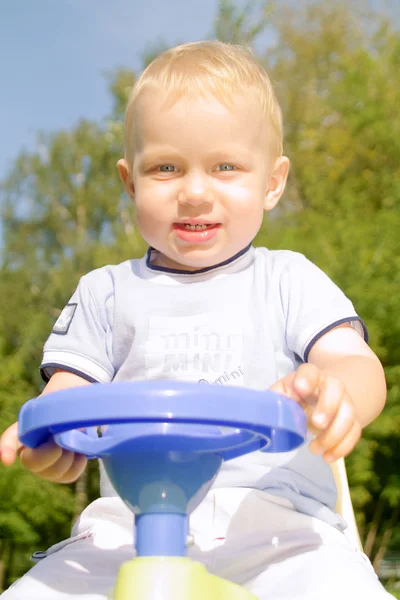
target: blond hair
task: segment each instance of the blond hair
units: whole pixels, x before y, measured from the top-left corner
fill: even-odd
[[[271,128],[270,149],[275,158],[282,155],[282,114],[268,75],[249,49],[242,46],[215,41],[203,41],[181,45],[165,51],[149,64],[136,82],[130,94],[125,117],[125,157],[130,167],[132,166],[135,150],[134,124],[136,103],[142,92],[149,89],[162,90],[168,94],[171,104],[185,97],[196,97],[202,95],[212,94],[227,106],[232,108],[234,94],[243,90],[253,90],[259,100],[260,108]]]

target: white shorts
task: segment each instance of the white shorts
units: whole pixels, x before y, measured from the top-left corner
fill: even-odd
[[[349,544],[344,535],[323,521],[296,512],[289,501],[260,491],[241,488],[213,489],[191,516],[190,530],[195,542],[188,550],[191,557],[204,563],[209,571],[244,586],[261,600],[358,600],[388,600],[393,597],[387,593],[378,580],[367,558]],[[100,498],[87,507],[74,527],[70,539],[50,549],[46,554],[29,572],[2,594],[1,600],[107,600],[114,584],[120,564],[133,557],[133,517],[119,498]]]

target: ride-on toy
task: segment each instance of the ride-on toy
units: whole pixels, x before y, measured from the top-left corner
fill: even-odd
[[[203,565],[186,557],[188,530],[188,516],[201,501],[209,490],[223,462],[253,451],[278,452],[293,450],[303,442],[306,434],[306,419],[301,407],[289,399],[276,393],[238,388],[165,381],[98,384],[57,392],[29,401],[22,407],[19,418],[19,434],[22,442],[33,449],[51,436],[61,447],[84,454],[90,458],[101,457],[112,483],[123,500],[135,514],[135,541],[137,557],[121,566],[113,596],[114,600],[253,600],[254,596],[239,586],[208,573]]]

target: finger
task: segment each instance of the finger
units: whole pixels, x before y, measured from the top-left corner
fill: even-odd
[[[311,418],[311,423],[316,427],[320,429],[325,429],[332,423],[336,415],[346,396],[345,386],[340,380],[335,377],[326,376],[320,380],[320,389],[318,399]]]
[[[7,466],[11,465],[15,460],[18,452],[23,446],[18,437],[18,423],[15,423],[8,428],[3,434],[0,439],[0,458],[2,463]]]
[[[319,434],[310,444],[310,450],[321,454],[337,446],[349,433],[355,422],[355,413],[350,401],[342,403],[333,421],[330,425],[324,432]]]
[[[350,431],[344,439],[335,447],[324,453],[323,458],[328,462],[332,462],[346,456],[351,453],[361,437],[362,431],[361,425],[356,421]]]
[[[307,405],[309,400],[314,400],[318,396],[321,379],[321,371],[314,365],[310,363],[304,363],[299,366],[295,374],[293,382],[293,389]]]
[[[61,457],[62,449],[52,441],[47,441],[35,449],[23,448],[20,453],[20,459],[24,466],[35,473],[39,473],[52,465]]]
[[[87,460],[85,456],[80,454],[75,454],[74,460],[70,468],[58,481],[60,483],[67,484],[76,481],[83,472],[87,464]]]
[[[16,449],[16,447],[8,446],[2,447],[1,450],[0,455],[1,461],[5,466],[9,466],[13,464],[14,463],[18,453],[18,450],[23,448],[24,447],[21,443]]]
[[[293,393],[293,382],[296,375],[295,370],[286,376],[274,383],[269,389],[274,392],[276,392],[287,396],[299,402],[301,399],[298,395]]]
[[[43,469],[39,471],[35,471],[35,473],[44,479],[51,481],[59,481],[70,469],[74,461],[75,453],[71,451],[63,450],[60,457],[54,463]]]

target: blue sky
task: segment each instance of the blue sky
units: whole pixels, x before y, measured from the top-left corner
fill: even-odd
[[[34,148],[36,132],[72,127],[81,117],[99,119],[109,112],[111,104],[104,73],[121,66],[139,69],[141,64],[141,54],[147,46],[162,40],[170,44],[209,38],[218,8],[218,0],[94,0],[0,0],[0,182],[21,148]],[[371,7],[390,5],[392,17],[400,15],[398,0],[369,0]],[[243,5],[246,0],[236,0],[236,5]]]
[[[109,112],[111,106],[104,72],[122,66],[139,69],[141,64],[140,55],[147,46],[162,39],[171,44],[183,41],[192,41],[209,37],[218,8],[218,0],[102,0],[0,0],[0,181],[22,147],[33,149],[37,130],[50,131],[62,128],[69,128],[82,117],[98,119]]]

